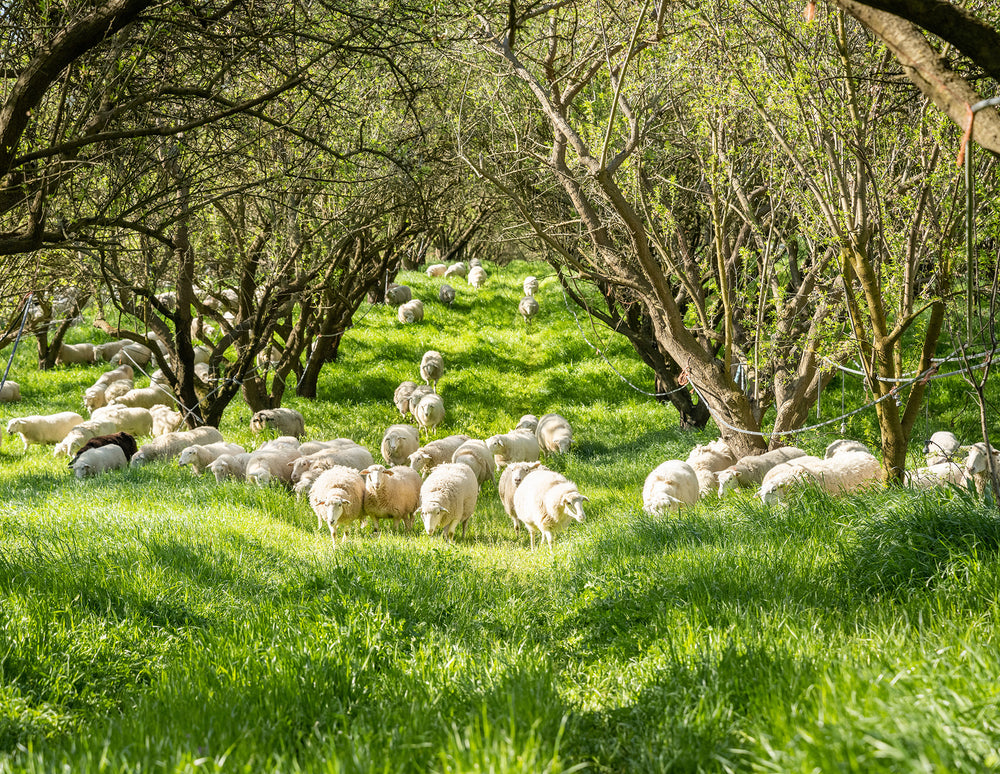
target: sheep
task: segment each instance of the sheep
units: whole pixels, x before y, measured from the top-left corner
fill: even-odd
[[[485,270],[480,266],[469,268],[468,281],[471,286],[477,289],[481,288],[485,284],[487,277]]]
[[[487,438],[485,442],[487,446],[494,455],[496,467],[499,469],[513,462],[529,462],[538,461],[540,454],[540,448],[535,434],[522,430],[515,430],[505,434],[495,435]]]
[[[21,400],[20,386],[17,382],[11,381],[5,381],[0,388],[0,403],[16,402]]]
[[[340,466],[335,466],[323,472],[315,481],[309,491],[309,503],[316,515],[320,526],[325,522],[329,528],[334,547],[337,541],[337,530],[340,525],[345,526],[357,520],[361,515],[364,501],[365,483],[359,472],[353,469]]]
[[[698,445],[690,452],[686,461],[695,471],[699,484],[699,491],[702,497],[712,492],[716,492],[718,488],[718,473],[736,462],[736,457],[726,442],[722,439],[717,439],[705,445]]]
[[[95,363],[97,358],[95,347],[92,343],[81,343],[79,344],[62,344],[59,349],[56,359],[56,365],[65,365],[85,363]]]
[[[525,321],[527,326],[530,322],[537,314],[539,310],[539,303],[531,296],[525,296],[520,300],[518,307],[518,311]]]
[[[408,529],[412,529],[413,515],[420,503],[420,493],[423,481],[420,475],[409,466],[395,466],[389,469],[379,464],[373,464],[359,472],[364,480],[365,491],[363,505],[363,513],[371,519],[392,519],[396,528],[402,520]]]
[[[849,452],[858,452],[871,454],[870,449],[860,442],[850,439],[837,439],[828,445],[824,453],[824,458],[829,459],[840,453]]]
[[[535,531],[539,532],[552,552],[554,535],[567,527],[572,519],[582,523],[586,519],[582,504],[589,499],[580,493],[574,483],[555,471],[539,469],[529,472],[514,492],[514,511],[519,521],[524,524],[528,532],[532,551],[535,547],[534,540]]]
[[[126,432],[136,436],[152,435],[153,419],[149,410],[141,407],[128,407],[117,405],[112,405],[95,410],[91,417],[92,420],[109,419],[114,422],[117,430]]]
[[[393,401],[402,416],[406,416],[409,412],[409,398],[413,391],[417,386],[415,382],[407,380],[399,384],[394,392]]]
[[[125,339],[121,339],[116,341],[106,343],[95,346],[95,353],[96,357],[106,362],[112,361],[125,345],[129,344],[131,340]]]
[[[443,377],[444,371],[444,367],[443,358],[439,351],[431,350],[427,350],[423,356],[419,368],[421,376],[427,385],[431,385],[434,392],[436,392],[436,386],[439,380]]]
[[[84,391],[83,404],[88,413],[93,413],[93,411],[107,405],[106,392],[106,387],[102,385],[100,386],[91,386]]]
[[[92,438],[113,433],[117,430],[115,423],[109,419],[97,420],[92,419],[80,423],[71,429],[55,447],[52,456],[70,456],[75,454],[79,448]]]
[[[155,461],[174,459],[187,447],[197,444],[205,445],[224,441],[222,435],[216,428],[208,426],[202,426],[191,430],[165,434],[142,446],[132,458],[129,464],[133,467],[139,467]]]
[[[650,472],[645,480],[642,492],[643,510],[650,515],[656,515],[671,511],[677,512],[681,507],[695,504],[700,496],[699,481],[695,470],[689,463],[678,460],[667,460]]]
[[[394,424],[387,428],[382,439],[380,448],[384,461],[391,466],[404,465],[408,464],[410,455],[420,447],[419,431],[411,425],[403,424]]]
[[[928,466],[942,462],[953,461],[960,451],[961,443],[951,431],[938,431],[933,433],[926,443],[923,449]]]
[[[152,350],[144,345],[134,342],[129,342],[122,347],[110,361],[119,365],[129,365],[140,369],[145,367],[149,363],[152,358]]]
[[[262,451],[268,449],[301,449],[301,442],[295,436],[280,436],[261,443],[255,451]]]
[[[539,420],[537,416],[530,414],[526,414],[521,417],[514,429],[517,430],[525,430],[532,433],[535,433],[537,429]]]
[[[300,437],[305,434],[304,418],[302,414],[294,409],[285,408],[265,409],[253,414],[250,424],[250,430],[257,435],[266,429],[273,430],[281,435]]]
[[[489,449],[483,441],[474,439],[468,439],[455,451],[450,462],[465,464],[472,469],[480,486],[487,480],[495,481],[495,461]]]
[[[403,304],[398,307],[397,316],[398,321],[404,324],[420,322],[423,320],[424,314],[423,302],[418,299],[414,299]]]
[[[301,455],[294,460],[290,477],[290,483],[296,484],[308,470],[315,469],[323,470],[333,466],[349,467],[357,470],[361,470],[371,465],[374,461],[370,452],[363,447],[356,445],[352,448],[343,448],[336,450],[322,450],[309,455]]]
[[[276,367],[280,362],[282,358],[282,352],[278,347],[271,345],[260,351],[255,357],[255,363],[257,367],[262,369]]]
[[[177,294],[173,291],[167,291],[155,295],[154,298],[169,311],[175,311],[177,306]]]
[[[533,297],[538,288],[538,281],[536,277],[528,275],[523,282],[523,291],[526,297]]]
[[[958,463],[945,461],[907,472],[904,477],[904,481],[907,486],[919,489],[924,489],[951,484],[963,486],[972,480],[971,472]]]
[[[428,277],[442,277],[448,269],[447,264],[440,263],[436,264],[433,264],[426,267],[425,272]]]
[[[409,415],[416,419],[416,407],[423,398],[428,395],[434,394],[432,388],[427,385],[416,385],[410,393],[408,398],[407,405]]]
[[[193,472],[200,475],[216,459],[224,454],[232,456],[246,453],[245,448],[235,443],[217,442],[204,445],[196,444],[183,449],[178,457],[178,462],[180,466],[190,465]]]
[[[881,468],[876,458],[869,453],[853,451],[839,452],[832,457],[823,460],[808,455],[799,457],[775,467],[765,475],[758,495],[764,503],[769,505],[783,502],[791,488],[804,484],[815,484],[827,492],[833,494],[854,490],[881,479]]]
[[[430,442],[409,455],[410,466],[420,474],[425,474],[438,465],[450,462],[454,454],[461,445],[471,439],[465,434],[455,434],[450,436]]]
[[[420,510],[426,533],[432,536],[438,528],[444,529],[444,536],[446,540],[452,539],[458,525],[462,524],[462,536],[465,537],[467,523],[476,508],[478,496],[478,485],[475,474],[466,464],[444,463],[435,467],[424,481],[420,490]]]
[[[151,434],[155,437],[164,435],[167,433],[175,431],[180,427],[183,420],[183,414],[179,411],[174,411],[167,405],[159,404],[150,407],[149,411],[152,419],[152,429]]]
[[[444,282],[440,287],[438,293],[438,297],[440,302],[450,307],[454,302],[456,298],[456,292],[454,287]]]
[[[540,449],[551,454],[568,452],[572,441],[572,432],[569,422],[561,415],[550,413],[542,416],[538,421],[535,433]]]
[[[515,533],[519,532],[520,523],[514,510],[514,494],[517,488],[531,470],[546,469],[541,463],[537,462],[517,462],[509,464],[504,470],[500,477],[498,484],[498,490],[505,512],[512,520]]]
[[[104,373],[103,373],[95,383],[94,386],[103,386],[107,387],[114,383],[122,380],[126,380],[130,381],[134,380],[134,370],[132,366],[125,364]]]
[[[139,407],[149,409],[157,405],[173,405],[174,401],[172,394],[158,385],[153,385],[145,388],[134,388],[126,393],[109,401],[109,405],[120,405],[128,407]]]
[[[247,464],[245,477],[248,482],[261,486],[266,486],[276,480],[288,487],[292,486],[292,472],[294,463],[302,457],[297,448],[288,447],[275,447],[263,450],[259,450],[252,452]]]
[[[134,389],[134,382],[130,379],[120,379],[107,386],[104,397],[107,405]]]
[[[7,423],[7,435],[20,435],[26,452],[30,444],[57,444],[68,434],[71,429],[84,421],[82,416],[74,412],[67,411],[49,415],[32,415],[14,418]]]
[[[463,262],[456,262],[447,268],[443,276],[445,277],[458,276],[465,278],[468,273],[468,266]]]
[[[224,454],[219,456],[208,465],[207,469],[214,474],[217,484],[230,479],[245,480],[246,476],[246,468],[250,458],[251,454],[247,452],[235,455]]]
[[[482,265],[482,261],[478,258],[472,258],[469,262],[470,268],[479,266],[480,268]]]
[[[384,296],[385,303],[392,306],[397,307],[404,303],[409,302],[412,298],[412,289],[408,286],[391,283],[387,287]]]
[[[413,411],[414,416],[418,424],[429,435],[435,432],[437,427],[443,420],[445,416],[445,409],[443,399],[438,394],[430,394],[422,397]]]
[[[795,447],[781,447],[762,454],[744,457],[735,464],[718,473],[718,493],[720,497],[737,488],[756,488],[760,486],[764,476],[769,470],[777,465],[805,455],[804,451]]]
[[[120,447],[127,462],[137,453],[137,445],[134,437],[127,433],[119,431],[90,438],[77,450],[75,455],[67,464],[72,468],[80,456],[90,450],[112,445]]]
[[[980,442],[970,446],[965,465],[966,471],[975,483],[978,493],[983,494],[990,475],[986,443]],[[994,468],[1000,468],[1000,453],[996,449],[992,449]]]
[[[97,475],[116,469],[127,467],[128,461],[120,446],[112,444],[89,449],[78,456],[72,464],[75,477],[79,479]]]
[[[292,486],[292,490],[297,499],[304,494],[308,493],[316,479],[324,472],[325,468],[316,467],[318,468],[312,468],[304,472],[297,482]]]

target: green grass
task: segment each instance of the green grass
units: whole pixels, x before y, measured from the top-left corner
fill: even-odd
[[[77,483],[48,449],[5,441],[0,464],[0,772],[320,772],[983,771],[1000,769],[1000,647],[1000,523],[995,512],[965,493],[870,492],[837,499],[803,491],[786,506],[768,509],[748,495],[708,500],[677,517],[651,518],[641,513],[640,488],[649,469],[715,434],[679,432],[674,412],[632,391],[587,345],[551,277],[541,284],[542,313],[530,333],[516,315],[520,278],[539,269],[516,263],[505,269],[490,267],[491,281],[478,295],[457,279],[459,298],[452,310],[429,300],[424,325],[400,326],[389,309],[363,309],[341,347],[341,360],[325,369],[318,401],[286,400],[305,415],[310,437],[350,436],[376,450],[384,426],[400,420],[390,398],[398,381],[415,377],[423,350],[440,349],[449,369],[441,384],[449,415],[441,431],[486,435],[508,429],[524,413],[561,412],[575,425],[577,445],[554,463],[590,497],[587,521],[559,535],[555,552],[529,551],[526,537],[516,538],[492,486],[485,486],[467,538],[451,544],[419,534],[348,532],[347,543],[334,549],[307,506],[282,492],[196,478],[172,465],[154,465]],[[3,407],[4,416],[72,409],[101,369],[79,367],[38,374],[28,347],[19,353],[12,376],[24,389],[23,404]],[[619,371],[648,391],[653,381],[622,341],[604,334],[601,346]],[[233,404],[222,427],[226,437],[250,444],[248,408]],[[436,282],[417,274],[402,276],[422,298],[436,299]],[[820,451],[831,436],[810,436],[799,443]]]

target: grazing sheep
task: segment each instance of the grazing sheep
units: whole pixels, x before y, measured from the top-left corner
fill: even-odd
[[[526,297],[533,297],[538,288],[538,281],[536,277],[528,275],[523,282],[523,291]]]
[[[90,414],[96,409],[107,405],[106,392],[106,387],[102,385],[100,386],[92,386],[86,389],[83,398],[83,405]]]
[[[109,405],[120,405],[128,407],[139,407],[149,409],[157,405],[163,405],[170,406],[175,404],[172,394],[158,385],[152,385],[145,388],[134,388],[126,393],[109,401]]]
[[[515,533],[519,531],[520,523],[514,510],[514,494],[519,485],[532,470],[547,469],[541,463],[537,462],[518,462],[509,464],[504,470],[498,483],[498,489],[501,501],[507,514],[513,522]]]
[[[447,268],[443,276],[445,277],[458,276],[465,278],[468,273],[468,266],[463,262],[456,262]]]
[[[96,409],[90,418],[94,420],[108,419],[114,422],[117,430],[126,432],[135,436],[152,435],[153,419],[149,410],[141,407],[125,407],[117,404]]]
[[[443,377],[444,371],[443,357],[440,353],[434,350],[428,350],[423,356],[419,367],[420,373],[426,384],[431,385],[434,392],[436,392],[436,386],[439,380]]]
[[[86,442],[95,437],[113,433],[118,429],[113,421],[107,419],[101,420],[95,420],[91,419],[80,423],[71,429],[67,434],[54,448],[53,456],[70,456],[75,454]]]
[[[290,479],[291,484],[297,483],[306,472],[313,469],[323,470],[335,466],[346,467],[361,470],[373,464],[373,458],[370,452],[363,447],[357,445],[333,450],[321,450],[312,454],[299,456],[293,463]]]
[[[777,465],[805,455],[804,451],[795,447],[781,447],[762,454],[744,457],[735,464],[718,473],[718,493],[720,497],[737,488],[756,488],[760,486],[766,473]]]
[[[975,483],[978,493],[983,494],[990,475],[986,443],[980,442],[970,446],[965,465],[966,470]],[[1000,451],[992,449],[994,468],[1000,468]]]
[[[444,530],[445,539],[452,539],[458,525],[462,524],[462,536],[465,537],[466,526],[476,507],[478,496],[478,484],[474,473],[466,464],[444,463],[434,467],[420,488],[420,510],[426,533],[431,536],[439,528]]]
[[[317,516],[320,527],[325,522],[329,528],[333,544],[336,545],[338,527],[347,525],[359,519],[362,513],[364,499],[365,483],[359,472],[350,468],[336,466],[322,472],[309,490],[309,502]]]
[[[969,470],[957,463],[945,461],[907,472],[904,477],[905,484],[911,487],[919,489],[925,489],[952,484],[959,486],[965,486],[969,481],[973,480]]]
[[[276,447],[252,452],[246,466],[246,480],[259,486],[266,486],[276,480],[288,487],[292,486],[292,477],[293,465],[301,456],[298,448],[287,447]]]
[[[942,462],[953,461],[959,453],[961,448],[961,443],[951,431],[937,431],[931,435],[924,447],[924,452],[928,465],[933,465]]]
[[[103,386],[107,387],[114,383],[124,380],[130,381],[134,380],[134,369],[129,365],[125,364],[103,373],[95,383],[94,386]]]
[[[121,379],[111,383],[105,390],[105,396],[106,405],[110,403],[134,389],[134,382],[130,379]]]
[[[56,359],[56,365],[66,365],[84,363],[95,363],[97,358],[95,347],[92,343],[81,343],[79,344],[62,344],[59,349]]]
[[[16,402],[21,400],[20,387],[18,383],[13,381],[5,381],[0,389],[0,403]]]
[[[406,416],[409,412],[409,400],[413,391],[417,386],[415,382],[407,380],[402,382],[394,391],[393,401],[402,416]]]
[[[454,287],[444,282],[440,287],[438,293],[438,297],[440,302],[450,307],[454,302],[456,298],[456,292]]]
[[[234,455],[223,454],[218,457],[208,465],[208,470],[212,472],[215,478],[217,483],[232,479],[239,480],[246,480],[246,468],[251,456],[250,452]]]
[[[397,313],[397,318],[402,324],[414,323],[422,321],[424,316],[423,302],[418,299],[414,299],[399,306]]]
[[[487,480],[495,481],[495,459],[483,440],[471,439],[464,442],[455,452],[452,457],[451,462],[465,464],[472,469],[480,486]]]
[[[78,455],[72,464],[72,468],[77,479],[81,479],[101,474],[111,470],[123,468],[128,466],[128,461],[120,446],[112,444],[96,448],[90,448]]]
[[[433,264],[426,267],[425,272],[428,277],[443,277],[448,268],[447,264],[441,263]]]
[[[384,296],[385,303],[392,306],[398,307],[404,303],[409,302],[412,298],[412,289],[408,286],[391,283],[387,287]]]
[[[127,365],[137,368],[145,368],[152,358],[152,350],[144,345],[131,341],[126,344],[112,357],[111,362],[120,365]]]
[[[409,395],[407,404],[408,408],[408,412],[412,417],[416,418],[416,408],[420,401],[426,396],[434,393],[431,387],[427,385],[418,385],[413,388]]]
[[[234,443],[217,442],[205,445],[197,444],[184,448],[178,457],[178,462],[180,466],[190,465],[193,472],[199,475],[216,459],[224,454],[232,456],[247,453],[244,447]]]
[[[645,479],[642,495],[644,512],[655,515],[678,510],[683,506],[696,504],[700,496],[699,483],[695,469],[689,463],[678,460],[667,460],[655,468]]]
[[[180,427],[184,417],[180,411],[174,411],[167,405],[159,404],[148,408],[152,419],[152,435],[155,437],[164,435],[167,433],[175,431]]]
[[[293,449],[298,450],[302,447],[300,442],[295,436],[281,436],[268,440],[262,443],[257,447],[256,451],[262,451],[268,449]]]
[[[439,465],[450,462],[454,454],[461,445],[471,439],[466,434],[456,434],[430,442],[409,455],[410,467],[422,475]]]
[[[304,457],[321,451],[338,451],[343,449],[358,448],[363,448],[353,440],[348,438],[338,438],[327,441],[309,441],[301,443],[298,447],[300,452]]]
[[[778,465],[765,475],[759,493],[761,500],[768,505],[783,502],[787,497],[789,490],[798,486],[813,484],[832,494],[852,491],[881,480],[881,468],[876,458],[867,452],[846,451],[827,459],[820,459],[806,455]]]
[[[30,444],[57,444],[68,434],[71,429],[84,421],[82,416],[74,412],[60,412],[52,415],[32,415],[14,418],[7,423],[7,435],[20,435],[26,452]]]
[[[514,429],[517,430],[525,430],[532,433],[536,433],[539,420],[537,416],[530,414],[526,414],[521,417]]]
[[[381,444],[381,453],[386,463],[391,466],[408,465],[410,455],[418,449],[420,445],[418,430],[413,426],[405,424],[394,424],[386,429]]]
[[[253,433],[258,434],[266,430],[272,430],[283,436],[290,436],[301,437],[305,432],[304,418],[302,414],[294,409],[284,408],[266,409],[257,412],[251,417],[250,428]]]
[[[408,529],[412,529],[413,515],[420,503],[420,493],[423,481],[420,475],[409,466],[395,466],[389,469],[379,464],[373,464],[359,472],[365,483],[363,511],[366,516],[372,519],[392,519],[396,528],[402,520]]]
[[[531,296],[526,296],[519,301],[518,310],[520,314],[524,319],[527,326],[530,322],[537,314],[539,310],[539,303]]]
[[[537,530],[552,552],[554,535],[575,520],[582,523],[585,519],[583,504],[589,500],[579,492],[575,484],[557,472],[545,469],[539,469],[529,472],[514,493],[514,511],[519,521],[524,524],[528,531],[532,550],[534,550],[534,535]]]
[[[522,430],[514,430],[505,434],[490,436],[485,442],[487,446],[494,455],[496,466],[499,469],[513,462],[531,462],[539,460],[540,448],[535,434]]]
[[[839,439],[830,443],[826,448],[824,455],[824,459],[829,459],[838,454],[846,452],[858,452],[871,454],[870,449],[860,442],[850,439]]]
[[[137,444],[133,436],[124,432],[114,432],[108,434],[94,437],[85,442],[76,452],[75,456],[69,461],[68,466],[72,467],[81,455],[90,450],[112,445],[119,447],[122,451],[126,460],[129,461],[137,451]]]
[[[197,444],[205,445],[224,441],[222,435],[215,427],[203,426],[187,431],[168,433],[154,439],[140,448],[130,461],[131,467],[139,467],[155,461],[168,460],[175,458],[187,447]]]
[[[469,269],[468,281],[471,286],[477,289],[481,288],[485,284],[487,277],[485,270],[480,266],[476,266]]]
[[[536,431],[536,438],[541,450],[551,454],[568,452],[572,441],[572,430],[568,421],[560,415],[553,413],[542,415],[538,421]]]
[[[413,414],[418,424],[429,435],[435,432],[438,425],[445,419],[445,407],[442,397],[434,393],[423,396],[416,405]]]
[[[95,346],[95,356],[105,362],[111,362],[118,354],[124,346],[131,342],[126,339],[122,339],[115,341],[106,343]]]

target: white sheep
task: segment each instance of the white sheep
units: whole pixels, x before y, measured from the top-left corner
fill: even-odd
[[[281,449],[294,449],[298,450],[302,447],[299,439],[293,436],[280,436],[263,442],[255,449],[259,451],[276,448]]]
[[[324,471],[314,482],[309,491],[309,503],[316,515],[320,526],[324,523],[328,524],[333,544],[336,545],[338,527],[347,525],[359,519],[362,513],[365,487],[364,480],[358,471],[350,468],[337,466]]]
[[[124,346],[131,342],[126,339],[122,339],[115,341],[106,343],[95,346],[95,353],[97,357],[105,362],[111,362]]]
[[[978,492],[982,495],[990,476],[986,443],[980,442],[970,446],[965,465],[966,470],[975,483]],[[992,449],[994,468],[1000,470],[1000,451]]]
[[[14,418],[7,423],[7,435],[19,435],[24,445],[25,452],[30,444],[57,444],[68,434],[71,429],[84,421],[82,416],[74,412],[67,411],[49,415],[32,415]]]
[[[586,519],[582,504],[589,499],[580,493],[574,483],[559,473],[545,469],[530,471],[514,492],[514,511],[519,521],[524,524],[528,531],[532,550],[534,550],[534,535],[537,530],[552,551],[554,535],[565,528],[573,519],[581,523]]]
[[[486,439],[486,445],[494,455],[496,467],[499,469],[513,462],[527,462],[538,461],[540,454],[540,448],[535,434],[524,430],[514,430],[507,433],[493,436]]]
[[[108,385],[105,390],[105,396],[106,405],[110,403],[134,389],[134,383],[132,379],[119,379]]]
[[[718,473],[718,493],[720,497],[738,488],[758,488],[767,472],[777,465],[805,455],[804,451],[796,447],[781,447],[762,454],[743,457],[735,464]]]
[[[181,425],[183,420],[183,414],[179,411],[171,410],[169,405],[157,404],[148,409],[152,419],[152,430],[151,432],[154,437],[164,435],[167,433],[176,431]]]
[[[92,343],[82,343],[78,344],[62,344],[59,349],[56,359],[56,364],[66,364],[95,363],[97,358],[95,347]]]
[[[0,389],[0,403],[4,403],[20,401],[21,399],[20,387],[18,383],[13,381],[5,381]]]
[[[475,439],[468,439],[455,451],[450,462],[465,464],[472,469],[480,486],[487,480],[495,481],[495,460],[489,449],[483,441]]]
[[[667,460],[655,468],[645,479],[642,494],[644,511],[651,515],[674,511],[678,511],[681,507],[695,504],[700,497],[699,482],[695,469],[688,463],[680,460]]]
[[[153,419],[149,410],[141,407],[126,407],[117,404],[96,409],[91,416],[91,420],[99,420],[108,419],[115,423],[116,431],[126,432],[134,436],[152,435]]]
[[[109,401],[109,405],[120,405],[128,407],[139,407],[149,409],[157,405],[171,406],[175,404],[172,394],[158,385],[152,385],[145,388],[134,388],[126,393]]]
[[[224,441],[222,434],[216,427],[202,426],[191,430],[171,433],[156,438],[139,448],[137,452],[130,461],[131,467],[140,467],[155,461],[169,460],[179,456],[184,449],[195,444],[205,445]]]
[[[761,500],[768,505],[783,502],[792,488],[812,484],[831,494],[835,494],[852,491],[879,481],[882,474],[878,460],[870,453],[854,451],[839,452],[829,459],[821,459],[807,455],[776,466],[765,475],[759,493]]]
[[[947,431],[938,431],[933,433],[926,443],[923,449],[928,466],[941,462],[954,461],[961,451],[961,443],[954,433]]]
[[[297,447],[303,456],[307,456],[322,451],[339,451],[343,449],[356,448],[363,448],[353,440],[348,438],[337,438],[326,441],[307,441],[302,443]]]
[[[387,287],[384,296],[385,303],[389,305],[397,307],[404,303],[409,302],[412,298],[412,291],[410,287],[391,283]]]
[[[285,408],[277,408],[273,409],[265,409],[257,412],[251,417],[250,427],[251,431],[258,434],[266,430],[272,430],[281,435],[300,437],[305,433],[304,417],[301,413],[293,409]]]
[[[232,455],[224,454],[218,457],[208,465],[208,469],[213,473],[217,483],[232,479],[239,480],[245,480],[246,476],[246,468],[250,458],[251,454],[247,452],[242,454]]]
[[[420,365],[420,374],[426,384],[431,385],[434,392],[436,392],[436,386],[439,380],[443,377],[444,371],[444,364],[442,355],[438,351],[432,350],[428,350],[423,356]]]
[[[456,289],[447,283],[443,283],[440,287],[438,293],[439,301],[443,304],[450,306],[453,304],[456,298]]]
[[[722,439],[717,439],[705,445],[698,445],[690,452],[686,461],[695,471],[699,484],[699,491],[701,496],[716,492],[718,488],[718,473],[736,462],[736,456],[731,450],[727,442]]]
[[[103,384],[99,386],[91,386],[84,391],[83,404],[87,411],[90,413],[97,409],[107,405],[106,392],[106,388]]]
[[[386,429],[382,439],[380,448],[383,458],[389,466],[408,465],[410,455],[420,447],[419,431],[415,427],[405,424],[393,424]]]
[[[934,464],[911,471],[906,472],[904,479],[906,485],[918,489],[927,489],[952,484],[964,487],[969,481],[974,480],[970,471],[958,463],[945,461]]]
[[[514,429],[517,430],[525,430],[532,433],[536,433],[539,420],[537,416],[532,414],[526,414],[521,417]]]
[[[393,401],[402,416],[409,414],[409,401],[410,397],[417,385],[414,381],[406,380],[399,384],[394,392]]]
[[[90,419],[74,426],[54,448],[53,456],[73,456],[79,448],[92,438],[117,432],[117,427],[113,421],[107,419],[101,420]]]
[[[469,436],[462,434],[455,434],[430,442],[409,455],[410,466],[421,475],[425,474],[438,465],[450,462],[455,452],[464,442],[470,440]]]
[[[534,295],[538,288],[538,281],[536,277],[528,275],[523,282],[523,291],[526,296],[530,297]]]
[[[445,419],[445,408],[443,400],[440,395],[433,393],[421,398],[413,410],[413,414],[418,424],[429,435],[435,432],[438,425]]]
[[[152,350],[144,345],[131,341],[126,344],[112,357],[111,362],[120,365],[129,365],[136,368],[143,368],[149,363],[152,358]]]
[[[404,324],[420,322],[424,317],[424,309],[422,301],[418,299],[414,299],[399,306],[397,312],[397,318],[399,322]]]
[[[443,276],[445,277],[458,276],[465,278],[468,273],[468,266],[463,262],[456,262],[447,268]]]
[[[128,466],[128,461],[121,447],[113,443],[102,447],[88,449],[78,456],[72,464],[72,468],[77,479],[81,479]]]
[[[519,314],[524,318],[526,325],[536,316],[539,311],[539,305],[536,299],[531,296],[524,296],[519,303],[518,308]]]
[[[478,497],[478,484],[474,473],[466,464],[444,463],[434,467],[420,488],[420,510],[426,533],[432,536],[438,528],[444,530],[445,539],[451,539],[458,525],[462,524],[462,534],[464,539],[468,521],[474,513]]]
[[[111,370],[104,372],[95,383],[94,386],[100,386],[102,385],[106,387],[121,380],[134,380],[134,369],[129,365],[125,364]]]
[[[518,462],[507,465],[500,477],[498,484],[498,492],[506,514],[511,518],[515,532],[519,531],[520,523],[514,510],[514,494],[519,485],[532,470],[545,469],[541,462]]]
[[[183,449],[178,457],[178,466],[190,465],[193,472],[200,475],[215,460],[223,454],[233,456],[247,453],[245,448],[239,444],[223,442],[218,442],[207,444],[196,444]]]
[[[311,454],[300,456],[294,461],[290,478],[292,484],[296,484],[308,470],[316,469],[323,470],[335,466],[346,467],[361,470],[373,464],[373,457],[367,449],[358,445],[351,447],[345,447],[338,449],[327,449],[318,451]],[[301,455],[301,447],[298,451]]]
[[[426,267],[425,272],[428,277],[443,277],[448,268],[447,264],[441,263],[433,264]]]
[[[359,472],[365,483],[363,510],[364,514],[371,519],[392,519],[396,528],[402,520],[408,529],[412,528],[413,514],[420,505],[420,492],[423,482],[419,474],[408,466],[394,466],[388,469],[378,464],[373,464]]]
[[[468,276],[468,281],[471,286],[477,289],[481,288],[485,284],[487,277],[485,270],[480,266],[470,268]]]
[[[409,415],[415,419],[416,415],[416,408],[420,401],[426,396],[434,393],[431,387],[427,385],[417,385],[411,391],[407,400],[407,407]]]
[[[540,449],[550,454],[567,453],[572,442],[572,430],[568,421],[559,414],[551,413],[542,416],[538,421],[535,433]]]
[[[268,449],[253,451],[246,466],[246,480],[259,486],[267,486],[273,481],[277,481],[289,487],[292,485],[292,476],[293,464],[302,457],[297,448],[285,447],[273,447]]]
[[[858,452],[871,454],[871,450],[865,445],[858,441],[850,439],[837,439],[830,443],[826,448],[824,455],[824,459],[829,459],[838,454],[846,452]]]

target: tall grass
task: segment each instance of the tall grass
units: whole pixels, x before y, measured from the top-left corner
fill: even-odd
[[[335,550],[306,505],[282,492],[196,478],[174,465],[157,465],[76,483],[49,449],[5,443],[0,463],[0,772],[143,772],[244,771],[322,772],[983,771],[1000,768],[998,610],[1000,526],[995,512],[964,493],[869,492],[837,499],[805,491],[786,506],[768,509],[748,495],[708,500],[676,517],[651,518],[641,513],[640,486],[650,468],[714,434],[677,431],[675,412],[633,391],[589,348],[551,278],[541,284],[542,313],[530,332],[515,314],[521,278],[537,266],[490,267],[490,284],[477,294],[457,280],[460,297],[451,310],[429,299],[425,324],[401,327],[387,308],[363,310],[321,383],[318,401],[287,400],[305,414],[310,437],[349,435],[376,450],[384,426],[399,420],[390,396],[399,380],[416,377],[420,354],[429,347],[442,351],[449,369],[441,385],[449,416],[440,432],[483,436],[508,429],[524,412],[560,411],[574,424],[578,443],[568,456],[554,461],[590,498],[587,521],[560,535],[554,552],[529,550],[525,536],[516,537],[492,485],[485,486],[468,537],[451,544],[416,534],[351,532]],[[24,385],[25,402],[4,408],[5,416],[75,408],[100,369],[80,367],[38,374],[27,351],[18,355],[13,376]],[[605,333],[600,347],[618,370],[651,392],[651,380],[622,341]],[[248,409],[233,404],[222,426],[226,437],[251,444]],[[405,274],[420,298],[436,299],[436,282]],[[812,451],[822,450],[829,437],[800,439]]]

